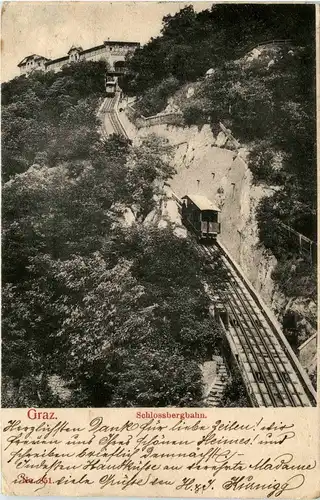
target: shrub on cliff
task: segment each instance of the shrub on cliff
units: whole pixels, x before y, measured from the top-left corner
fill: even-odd
[[[163,18],[163,24],[160,36],[152,38],[149,42],[137,50],[133,56],[128,57],[128,64],[131,78],[127,87],[136,94],[142,95],[146,90],[156,85],[163,79],[171,75],[177,78],[180,82],[193,81],[203,76],[209,68],[220,66],[223,62],[236,59],[256,44],[266,40],[279,39],[290,39],[298,45],[311,44],[314,37],[314,5],[281,5],[247,4],[219,5],[215,4],[209,9],[196,12],[192,6],[186,6],[174,15],[168,15]]]
[[[272,274],[272,278],[277,282],[282,292],[288,297],[304,297],[315,301],[317,297],[317,278],[315,269],[307,259],[297,255],[294,259],[288,260],[282,260],[278,262]]]
[[[167,104],[168,98],[170,96],[178,89],[179,83],[177,79],[172,76],[170,76],[163,80],[158,84],[151,88],[146,91],[142,97],[136,104],[136,109],[140,115],[146,116],[151,116],[163,111]]]
[[[258,183],[262,182],[268,185],[280,185],[285,181],[286,177],[285,172],[283,171],[281,162],[283,155],[275,150],[268,141],[256,141],[250,149],[248,161],[248,165],[253,175],[253,182]]]
[[[194,104],[186,106],[183,110],[183,115],[185,123],[189,126],[194,125],[203,125],[205,121],[204,118],[204,113],[200,105]]]

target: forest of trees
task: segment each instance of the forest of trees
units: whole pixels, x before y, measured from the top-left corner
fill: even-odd
[[[216,68],[245,54],[248,49],[263,41],[277,39],[290,39],[297,46],[314,44],[314,17],[315,7],[310,5],[276,4],[214,4],[211,9],[201,11],[197,13],[191,5],[180,10],[177,14],[164,16],[161,34],[153,39],[136,51],[133,56],[128,56],[128,62],[130,74],[127,84],[129,90],[138,96],[171,76],[177,79],[181,83],[203,77],[206,71],[211,67]]]
[[[209,302],[202,285],[202,269],[191,243],[175,236],[171,227],[160,229],[142,223],[154,206],[159,187],[174,174],[170,160],[172,151],[166,142],[154,136],[147,137],[137,148],[117,135],[101,141],[98,133],[97,106],[103,91],[104,63],[80,63],[55,74],[35,73],[27,79],[19,77],[3,85],[4,174],[3,195],[3,301],[2,356],[3,406],[68,406],[72,407],[141,406],[200,406],[202,395],[201,363],[219,349],[221,331],[208,314]],[[54,391],[51,382],[54,375],[67,390],[68,400],[61,401],[60,391]],[[131,208],[137,222],[127,228],[123,222],[124,208]]]
[[[34,163],[52,166],[64,160],[88,158],[89,150],[92,143],[98,140],[96,109],[98,100],[103,94],[103,84],[107,66],[104,60],[96,63],[84,62],[63,67],[59,73],[49,72],[35,72],[28,77],[21,76],[2,84],[2,170],[3,181],[7,181],[16,174],[24,172]]]

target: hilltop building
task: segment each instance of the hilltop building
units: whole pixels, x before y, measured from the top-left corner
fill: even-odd
[[[65,65],[83,60],[94,61],[104,60],[109,63],[111,72],[117,74],[123,73],[125,66],[125,58],[127,53],[135,51],[140,45],[138,42],[132,42],[112,41],[108,40],[103,43],[104,44],[83,50],[82,47],[72,45],[66,56],[51,60],[41,55],[33,54],[25,57],[18,65],[21,75],[27,75],[32,72],[37,70],[57,72]]]

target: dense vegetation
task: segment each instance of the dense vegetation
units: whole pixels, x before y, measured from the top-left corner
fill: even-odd
[[[244,384],[240,373],[235,364],[232,368],[232,377],[227,383],[224,389],[221,402],[221,407],[235,407],[239,408],[244,407],[250,407],[251,405],[250,401],[248,398]]]
[[[117,135],[101,142],[97,131],[96,108],[102,88],[101,76],[104,70],[100,63],[80,63],[55,75],[36,73],[28,78],[20,77],[3,85],[3,117],[5,133],[5,182],[3,186],[3,358],[3,406],[201,406],[202,388],[200,363],[218,349],[220,330],[208,314],[208,300],[201,281],[201,266],[190,243],[175,236],[171,227],[161,229],[143,224],[146,216],[155,206],[155,197],[163,184],[174,172],[170,164],[171,149],[164,141],[152,136],[135,148]],[[131,226],[125,224],[126,209],[134,213],[135,221]],[[53,379],[65,388],[64,392],[54,390]],[[29,135],[18,135],[24,129]]]
[[[92,143],[98,140],[96,109],[98,100],[103,94],[103,85],[105,73],[107,66],[105,62],[101,61],[96,63],[90,62],[83,62],[63,67],[60,72],[35,72],[28,77],[21,76],[2,84],[2,173],[4,182],[16,174],[26,171],[33,162],[52,166],[63,160],[88,158],[88,152]]]
[[[315,11],[313,5],[274,4],[214,5],[211,9],[196,13],[190,5],[175,15],[164,17],[161,35],[136,52],[129,62],[131,73],[127,88],[138,95],[137,108],[143,114],[152,114],[164,108],[175,81],[185,88],[188,82],[196,82],[194,97],[182,100],[177,91],[174,97],[183,113],[187,125],[201,125],[209,121],[214,132],[219,121],[223,121],[237,139],[250,150],[249,165],[253,175],[253,182],[272,186],[273,194],[263,199],[258,209],[257,217],[261,243],[273,252],[279,261],[274,276],[283,292],[292,296],[315,297],[316,289],[314,264],[306,254],[300,255],[298,238],[280,230],[279,220],[311,239],[316,240],[316,141],[315,44]],[[262,42],[271,40],[287,40],[285,44],[275,47],[255,60],[246,58],[250,50]],[[213,76],[199,83],[209,68],[213,68]],[[288,269],[291,283],[296,285],[287,287]]]
[[[161,35],[155,38],[135,52],[129,60],[129,68],[131,72],[131,78],[128,83],[129,89],[136,95],[140,95],[172,75],[181,82],[193,81],[202,76],[209,68],[219,66],[225,62],[233,60],[247,51],[249,47],[253,46],[262,41],[276,39],[291,39],[297,45],[313,42],[314,28],[314,6],[301,5],[233,4],[222,4],[212,6],[211,10],[206,10],[196,13],[191,5],[172,16],[164,16]]]

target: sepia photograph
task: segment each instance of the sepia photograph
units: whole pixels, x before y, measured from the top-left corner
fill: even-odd
[[[41,408],[150,408],[150,419],[161,415],[159,408],[178,408],[197,419],[201,408],[256,408],[313,407],[317,405],[317,153],[316,92],[316,5],[299,3],[129,2],[6,2],[2,14],[1,124],[2,128],[2,408]]]

